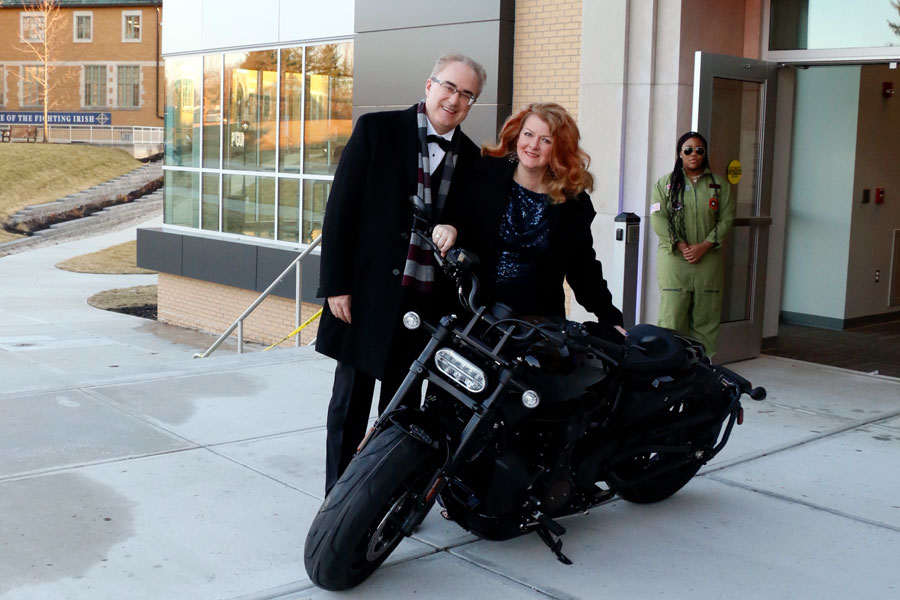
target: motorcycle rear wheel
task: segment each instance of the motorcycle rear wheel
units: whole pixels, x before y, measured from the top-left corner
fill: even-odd
[[[659,502],[675,494],[691,480],[703,465],[698,461],[684,465],[662,473],[656,476],[631,485],[623,485],[617,488],[617,492],[620,497],[629,502],[643,504]],[[650,467],[653,459],[648,455],[636,458],[632,467],[637,471]]]
[[[427,448],[396,426],[390,426],[376,435],[352,461],[330,492],[311,525],[305,544],[304,559],[306,570],[313,583],[322,588],[337,591],[354,587],[366,579],[382,564],[403,538],[401,527],[416,499],[416,494],[432,473]]]
[[[673,495],[686,485],[696,474],[706,461],[696,460],[660,473],[634,484],[618,486],[617,492],[620,497],[629,502],[643,504],[655,503],[666,499]],[[676,459],[653,453],[648,453],[637,456],[630,460],[620,472],[628,478],[636,478],[654,469],[658,469],[665,465],[665,461],[671,461]],[[695,436],[701,440],[696,447],[713,446],[718,436],[718,429]],[[670,440],[669,443],[679,443],[687,440]]]

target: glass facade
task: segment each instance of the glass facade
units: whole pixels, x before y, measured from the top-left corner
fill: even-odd
[[[200,150],[200,101],[201,61],[199,57],[168,59],[165,64],[167,81],[166,92],[165,131],[165,165],[198,167]]]
[[[195,172],[183,171],[166,171],[164,179],[165,194],[164,199],[164,222],[173,224],[197,228],[199,215],[199,174]]]
[[[900,4],[895,0],[858,0],[850,4],[845,0],[771,0],[769,26],[769,50],[791,50],[849,48],[870,48],[900,46]]]
[[[337,163],[350,134],[352,111],[353,42],[341,42],[294,47],[210,54],[166,59],[166,208],[165,223],[230,234],[295,243],[310,243],[321,231],[324,209]],[[182,212],[190,209],[196,213],[190,220]],[[185,173],[197,176],[188,183]],[[169,202],[170,184],[175,199]]]

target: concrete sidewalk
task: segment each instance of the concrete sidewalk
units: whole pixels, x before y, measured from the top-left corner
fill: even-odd
[[[565,521],[564,550],[575,565],[559,564],[535,535],[504,542],[481,541],[433,514],[369,581],[348,593],[334,594],[318,590],[308,582],[301,558],[306,531],[323,497],[324,421],[334,363],[305,348],[239,355],[224,347],[209,359],[190,359],[214,338],[88,307],[84,299],[99,290],[152,283],[155,276],[100,276],[69,273],[52,267],[57,261],[133,238],[133,229],[0,258],[0,374],[5,385],[0,395],[0,599],[441,598],[895,598],[900,594],[900,473],[900,381],[768,356],[732,366],[770,394],[763,404],[745,400],[745,425],[736,429],[726,450],[682,491],[666,502],[645,507],[617,501]]]

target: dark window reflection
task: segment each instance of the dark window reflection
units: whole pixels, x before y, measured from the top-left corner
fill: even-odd
[[[218,174],[204,174],[202,180],[203,187],[201,211],[201,226],[203,230],[219,231],[219,208],[220,186],[220,178]]]
[[[199,210],[199,173],[186,171],[173,171],[169,170],[165,172],[164,185],[164,222],[168,224],[179,225],[196,228],[198,224]]]
[[[253,175],[227,174],[223,176],[223,203],[222,228],[224,232],[274,239],[275,178],[271,177],[261,177]]]
[[[321,234],[324,216],[325,206],[332,183],[326,180],[304,180],[303,207],[303,243],[310,243]]]
[[[278,239],[281,240],[295,243],[299,240],[300,220],[300,180],[284,178],[279,180],[279,216]]]

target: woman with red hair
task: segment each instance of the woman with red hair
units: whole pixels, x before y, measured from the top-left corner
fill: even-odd
[[[599,322],[622,330],[622,314],[614,305],[594,250],[590,228],[595,212],[586,190],[592,190],[593,176],[587,171],[591,159],[579,146],[580,134],[574,120],[562,106],[554,103],[535,103],[527,106],[506,120],[496,144],[482,147],[483,160],[469,174],[465,206],[459,220],[459,245],[473,249],[482,260],[481,275],[485,303],[504,302],[518,314],[565,317],[565,297],[562,280],[567,280],[579,303],[597,316]]]

